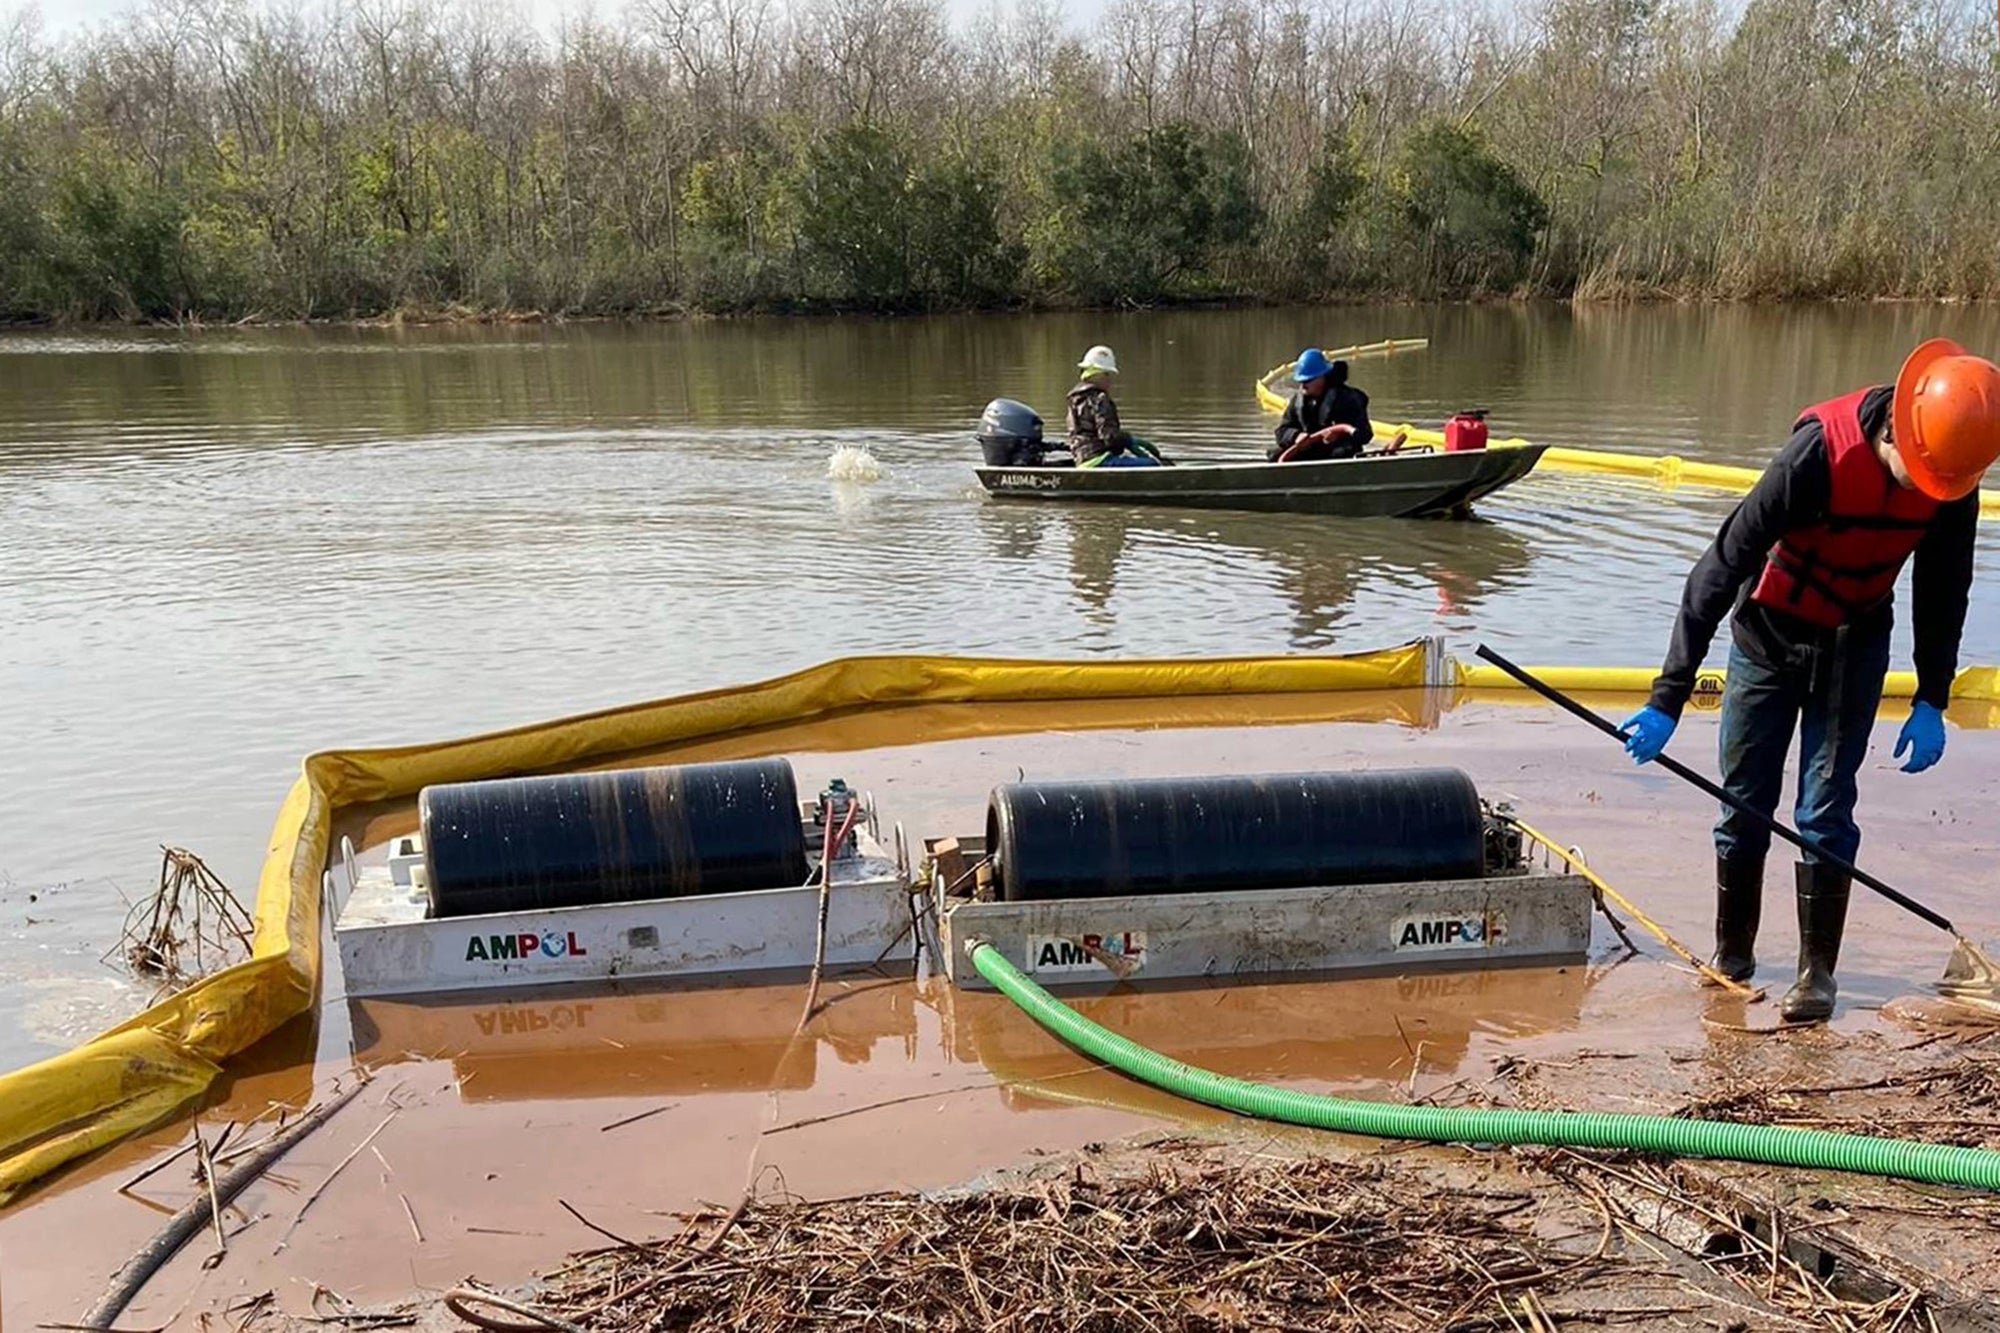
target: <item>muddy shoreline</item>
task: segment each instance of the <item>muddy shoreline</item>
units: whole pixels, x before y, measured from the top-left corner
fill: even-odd
[[[938,1192],[886,1191],[813,1200],[761,1175],[734,1204],[718,1199],[628,1233],[602,1226],[565,1202],[562,1211],[598,1237],[534,1278],[476,1268],[447,1293],[420,1291],[369,1305],[317,1286],[301,1313],[272,1294],[248,1293],[229,1309],[240,1327],[298,1333],[329,1326],[464,1328],[458,1310],[505,1320],[527,1313],[595,1333],[658,1327],[848,1327],[867,1322],[942,1329],[1241,1328],[1693,1328],[2000,1329],[2000,1202],[1981,1194],[1867,1178],[1547,1148],[1486,1151],[1377,1143],[1228,1119],[1198,1132],[1154,1131],[1038,1157]],[[1908,1005],[1896,1030],[1849,1041],[1743,1033],[1720,1056],[1667,1052],[1668,1063],[1703,1070],[1682,1092],[1648,1093],[1650,1110],[1869,1132],[1896,1125],[1949,1126],[1942,1138],[1974,1146],[2000,1146],[2000,1069],[1995,1016],[1937,1001]],[[1500,1058],[1485,1080],[1405,1095],[1416,1102],[1560,1108],[1570,1096],[1600,1101],[1607,1072],[1623,1083],[1633,1054],[1582,1051],[1565,1061]],[[1829,1083],[1792,1086],[1757,1071],[1774,1042]]]

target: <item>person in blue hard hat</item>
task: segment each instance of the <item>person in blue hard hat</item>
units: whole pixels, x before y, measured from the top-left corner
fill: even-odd
[[[1348,364],[1343,360],[1330,361],[1319,348],[1309,348],[1301,353],[1294,364],[1293,379],[1298,388],[1289,401],[1266,457],[1279,462],[1343,459],[1359,456],[1373,437],[1366,394],[1348,383]]]

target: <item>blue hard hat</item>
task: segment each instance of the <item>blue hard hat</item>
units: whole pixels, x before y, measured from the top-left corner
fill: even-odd
[[[1332,366],[1322,351],[1317,348],[1308,348],[1300,354],[1295,363],[1292,379],[1296,382],[1303,383],[1331,374]]]

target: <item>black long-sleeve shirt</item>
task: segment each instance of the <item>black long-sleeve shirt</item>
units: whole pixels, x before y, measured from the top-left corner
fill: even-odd
[[[1274,461],[1303,434],[1310,434],[1335,424],[1347,424],[1354,428],[1352,434],[1323,445],[1310,446],[1294,456],[1294,462],[1357,457],[1373,437],[1366,394],[1349,384],[1330,385],[1319,398],[1309,398],[1302,390],[1293,395],[1275,432],[1275,444],[1267,450],[1267,457]]]
[[[1678,718],[1722,618],[1734,604],[1733,638],[1755,660],[1778,666],[1800,647],[1830,645],[1834,632],[1749,600],[1748,595],[1779,538],[1823,521],[1829,512],[1832,484],[1830,457],[1821,424],[1812,419],[1801,424],[1757,483],[1725,521],[1688,578],[1666,660],[1654,684],[1651,704]],[[1914,662],[1918,678],[1917,699],[1943,709],[1948,703],[1971,585],[1979,501],[1978,493],[1941,505],[1914,553],[1912,580]],[[1892,389],[1880,385],[1863,398],[1860,425],[1872,440],[1882,430],[1890,409]],[[1850,633],[1887,635],[1894,614],[1888,602],[1851,622]]]

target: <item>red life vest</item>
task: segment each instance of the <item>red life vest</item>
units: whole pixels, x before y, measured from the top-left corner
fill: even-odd
[[[1939,506],[1937,501],[1897,483],[1867,437],[1859,416],[1866,389],[1806,409],[1793,428],[1816,419],[1824,430],[1832,482],[1827,517],[1819,523],[1785,535],[1772,549],[1751,600],[1819,626],[1833,628],[1888,601],[1899,573],[1917,547]]]

